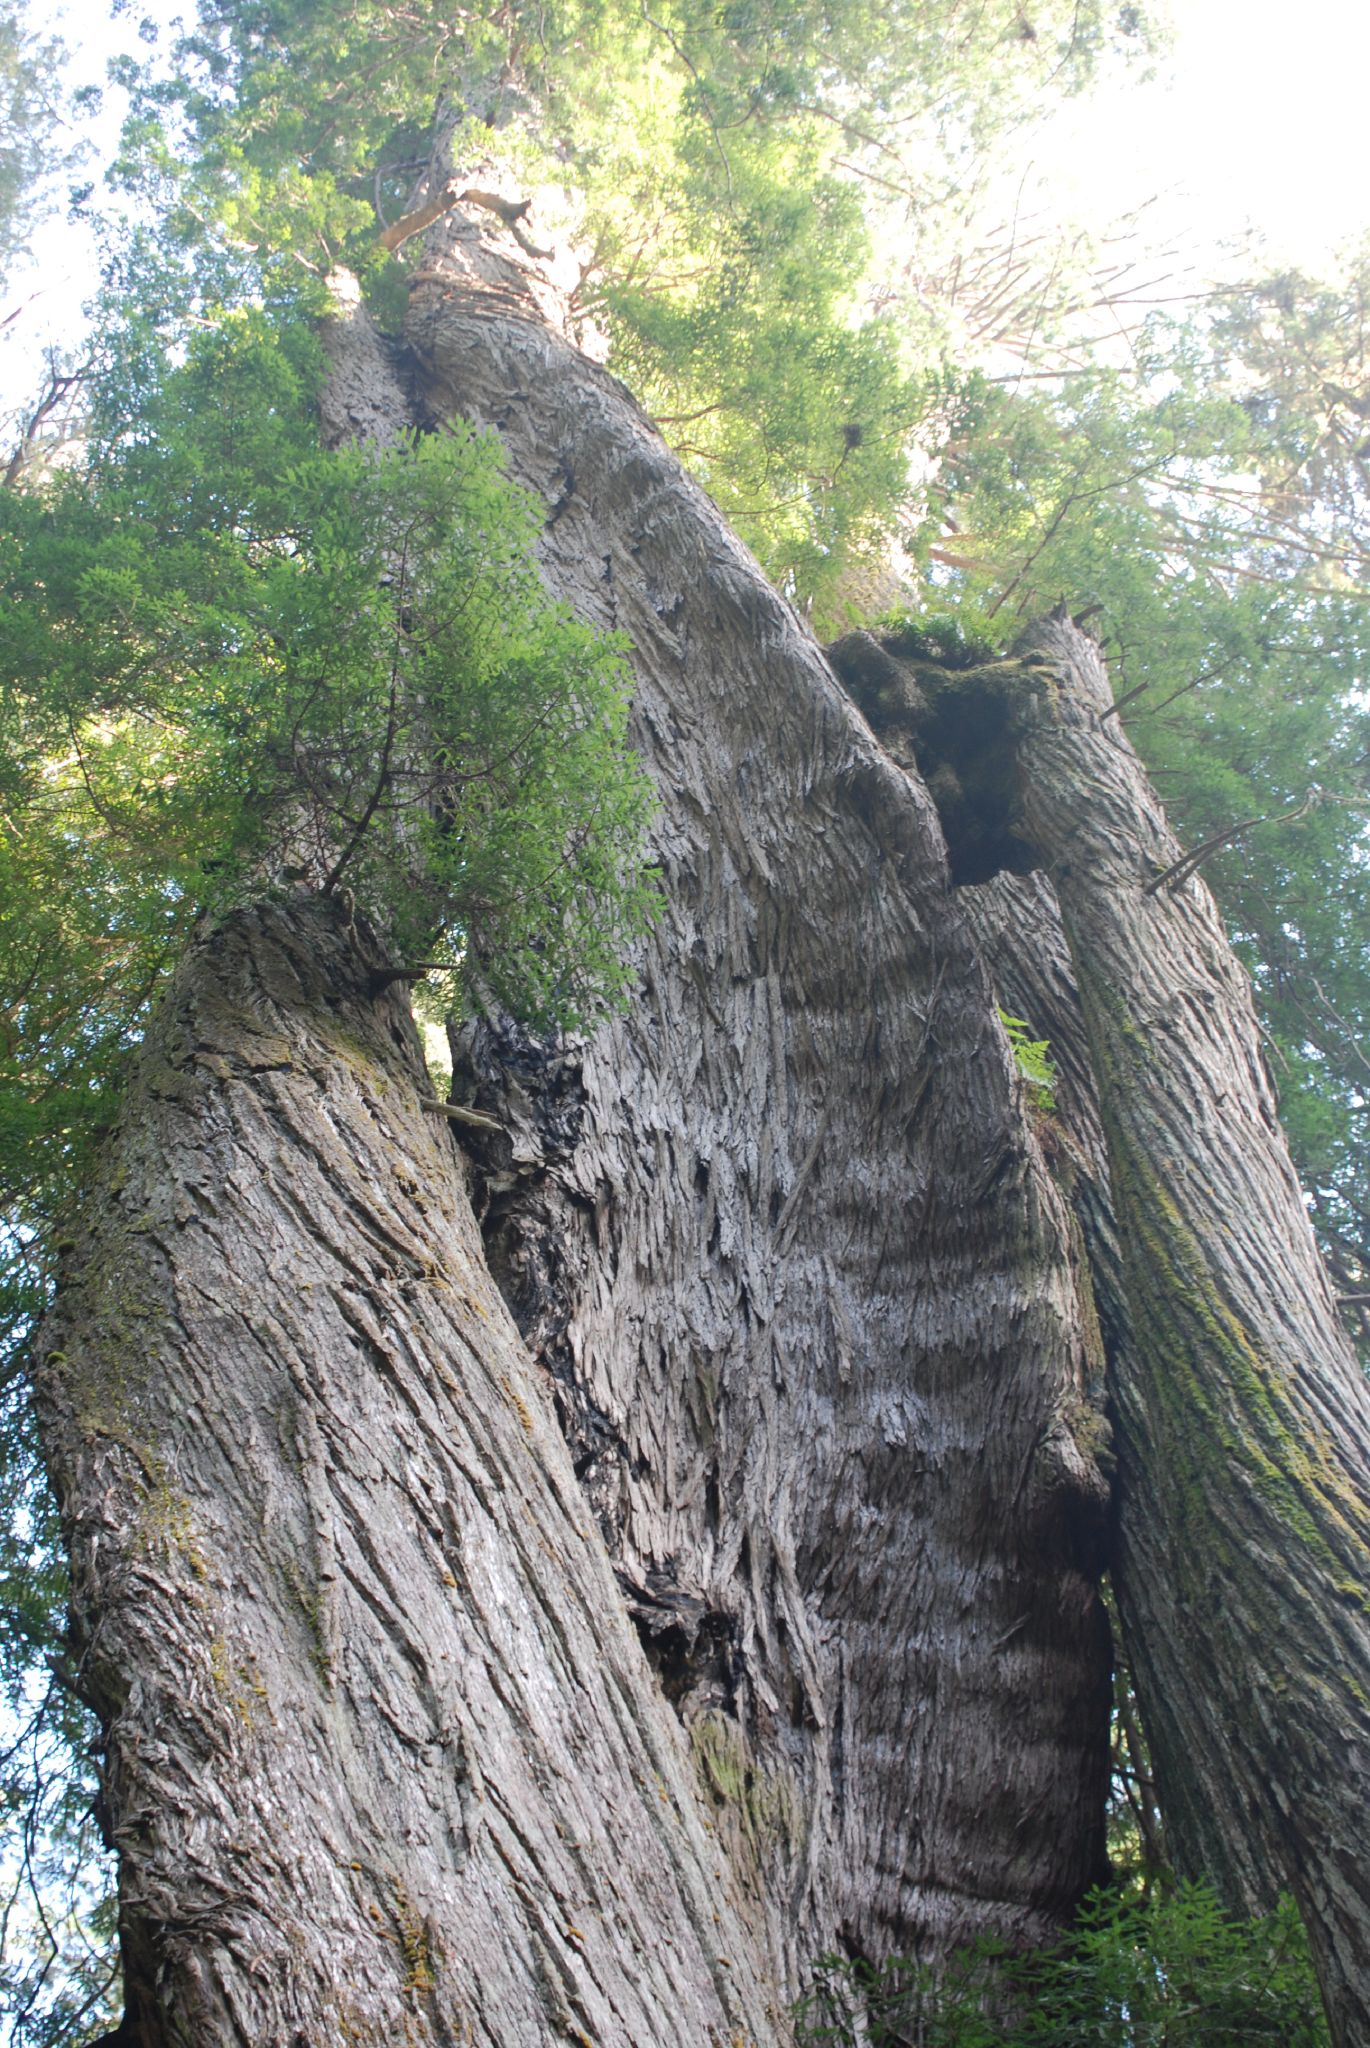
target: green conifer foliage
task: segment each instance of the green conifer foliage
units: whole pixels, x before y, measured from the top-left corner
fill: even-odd
[[[575,311],[602,328],[611,357],[781,586],[828,617],[845,563],[879,553],[918,497],[907,461],[910,436],[944,409],[958,379],[922,341],[906,346],[901,317],[908,295],[876,296],[877,245],[956,186],[979,150],[1040,102],[1085,84],[1108,55],[1146,47],[1144,12],[1054,0],[1035,8],[1029,36],[1017,0],[884,6],[872,0],[747,0],[721,8],[579,0],[460,13],[427,4],[398,10],[367,0],[295,0],[271,9],[211,3],[179,46],[176,75],[154,86],[125,70],[139,97],[121,175],[163,205],[171,231],[201,261],[206,243],[280,254],[321,273],[340,260],[363,276],[378,308],[398,308],[417,241],[388,258],[377,235],[439,186],[449,162],[472,184],[538,198],[540,230],[579,258]]]
[[[60,474],[42,494],[0,497],[0,681],[3,902],[0,937],[6,1177],[106,1117],[122,1054],[193,921],[267,885],[346,891],[390,958],[435,960],[456,992],[470,971],[512,1009],[540,1023],[580,1023],[617,997],[625,947],[650,912],[641,862],[649,798],[626,750],[624,684],[618,649],[548,603],[531,560],[535,512],[505,481],[491,441],[460,431],[387,453],[319,450],[310,409],[320,361],[309,329],[244,310],[193,339],[183,362],[140,393],[136,422],[106,421],[84,471]],[[9,1184],[6,1213],[28,1207]]]
[[[854,2048],[857,2042],[880,2048],[1069,2048],[1247,2048],[1261,2041],[1282,2048],[1325,2048],[1328,2036],[1306,1941],[1293,1903],[1286,1898],[1267,1920],[1250,1924],[1230,1918],[1207,1886],[1181,1885],[1127,1898],[1096,1892],[1083,1906],[1070,1941],[1054,1953],[1023,1957],[991,1942],[966,1951],[940,1983],[908,1960],[879,1967],[834,1957],[819,1965],[814,1988],[797,2010],[797,2040],[808,2048]]]

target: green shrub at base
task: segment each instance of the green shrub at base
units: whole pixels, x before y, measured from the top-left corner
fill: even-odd
[[[1328,2048],[1329,2038],[1302,1924],[1289,1898],[1266,1919],[1248,1923],[1227,1915],[1207,1885],[1183,1885],[1143,1898],[1096,1892],[1086,1901],[1070,1939],[1054,1952],[1022,1957],[991,1941],[963,1950],[936,1982],[928,1970],[898,1959],[879,1966],[842,1957],[825,1957],[816,1967],[814,1987],[796,2010],[796,2039],[809,2048],[1051,2048],[1245,2048],[1264,2042],[1275,2048]]]

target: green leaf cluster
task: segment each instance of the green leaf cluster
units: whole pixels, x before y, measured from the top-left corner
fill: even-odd
[[[110,405],[82,470],[58,474],[43,493],[0,496],[0,1158],[5,1215],[32,1224],[55,1213],[80,1137],[108,1119],[126,1051],[143,1030],[149,1002],[197,918],[271,886],[347,890],[393,958],[438,960],[450,996],[472,981],[536,1024],[580,1024],[618,999],[625,950],[649,917],[653,895],[641,863],[650,799],[627,745],[622,654],[547,600],[531,556],[537,510],[503,478],[494,442],[464,429],[388,451],[319,449],[312,409],[320,362],[309,328],[246,309],[197,334],[157,381],[138,380],[136,413]]]
[[[1079,2048],[1085,2041],[1101,2048],[1246,2048],[1263,2041],[1282,2048],[1326,2048],[1329,2037],[1299,1915],[1287,1897],[1265,1921],[1245,1922],[1227,1915],[1207,1886],[1184,1885],[1146,1898],[1121,1899],[1099,1891],[1086,1900],[1069,1941],[1057,1951],[1023,1957],[990,1940],[963,1950],[941,1977],[904,1958],[879,1966],[842,1957],[826,1957],[816,1966],[814,1987],[796,2010],[798,2042],[832,2048],[909,2048]]]
[[[1097,0],[1040,0],[1028,24],[1016,0],[989,0],[969,12],[955,0],[738,0],[717,9],[682,0],[519,0],[498,10],[453,11],[423,0],[399,10],[375,0],[287,0],[271,7],[205,0],[167,78],[122,70],[137,99],[119,175],[154,200],[192,271],[235,251],[324,273],[340,260],[365,278],[376,306],[397,314],[419,241],[390,262],[377,235],[447,178],[538,197],[540,231],[580,259],[572,316],[603,331],[611,357],[781,585],[832,618],[845,565],[882,556],[900,519],[917,515],[908,442],[944,410],[957,377],[896,312],[920,295],[888,282],[886,248],[963,183],[979,151],[1051,95],[1084,85],[1110,53],[1147,44],[1145,10],[1115,11]]]
[[[1057,1071],[1050,1055],[1049,1041],[1035,1039],[1026,1020],[1010,1014],[1001,1008],[998,1013],[1009,1041],[1018,1073],[1026,1088],[1030,1105],[1037,1114],[1045,1116],[1054,1112]]]

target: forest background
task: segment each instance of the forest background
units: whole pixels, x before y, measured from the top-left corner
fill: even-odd
[[[897,609],[944,651],[1009,644],[1019,626],[1066,596],[1104,638],[1120,713],[1220,903],[1256,986],[1284,1119],[1320,1238],[1354,1333],[1370,1338],[1370,1195],[1366,815],[1370,792],[1367,637],[1370,250],[1354,243],[1308,275],[1248,244],[1207,267],[1134,221],[1063,221],[1007,176],[1059,99],[1144,72],[1164,37],[1142,10],[923,8],[880,28],[855,0],[842,10],[787,9],[633,14],[586,6],[529,25],[482,145],[575,241],[585,339],[627,380],[781,587],[828,638],[854,620]],[[7,1799],[21,1823],[6,1965],[22,2038],[77,2038],[102,2010],[105,1943],[81,1711],[59,1682],[63,1582],[23,1394],[26,1336],[49,1283],[57,1214],[157,985],[195,910],[227,900],[262,848],[245,829],[264,766],[237,748],[223,701],[212,729],[154,673],[136,747],[106,746],[94,775],[72,773],[61,735],[127,690],[128,654],[253,613],[256,652],[279,631],[241,581],[258,566],[198,545],[113,559],[99,522],[183,500],[213,475],[239,532],[280,528],[265,474],[274,463],[319,509],[301,549],[374,582],[364,537],[328,525],[357,472],[321,464],[308,435],[318,363],[288,338],[298,315],[322,312],[327,271],[349,263],[382,321],[403,294],[405,256],[377,246],[404,211],[431,125],[440,22],[421,9],[398,36],[382,11],[306,6],[212,9],[182,38],[138,22],[114,73],[130,113],[114,170],[76,199],[103,253],[93,339],[55,356],[12,420],[4,513],[8,592],[36,576],[53,595],[42,655],[6,614],[9,672],[48,671],[52,690],[36,721],[7,704],[11,817],[20,815],[32,761],[65,761],[62,805],[9,861],[3,925],[7,1299],[6,1451],[16,1512],[5,1535],[5,1677],[13,1720]],[[92,102],[72,103],[57,44],[15,12],[0,18],[0,256],[11,284],[1,315],[22,333],[43,230]],[[522,845],[588,780],[619,791],[602,857],[614,876],[563,977],[502,992],[531,1012],[574,1021],[613,997],[618,946],[647,911],[628,878],[642,812],[618,754],[531,789]],[[475,452],[459,475],[436,479],[431,552],[450,541],[454,515],[506,534],[500,575],[478,564],[461,602],[501,603],[518,580],[519,515]],[[466,25],[472,76],[520,16]],[[559,643],[559,660],[613,694],[610,657]],[[92,577],[129,635],[91,637]],[[72,820],[82,808],[87,871],[69,890]],[[197,736],[196,774],[168,777],[164,756]],[[564,633],[527,592],[526,633]],[[59,549],[33,508],[66,505]],[[470,915],[445,898],[430,920],[450,928]],[[251,441],[266,414],[272,462]]]

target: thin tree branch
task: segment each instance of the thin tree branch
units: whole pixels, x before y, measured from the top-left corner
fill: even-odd
[[[1145,885],[1143,895],[1151,896],[1168,883],[1172,893],[1194,874],[1200,865],[1223,847],[1253,828],[1261,825],[1295,821],[1307,815],[1321,800],[1322,792],[1315,787],[1301,804],[1278,814],[1267,814],[1251,817],[1215,834],[1172,864]]]

